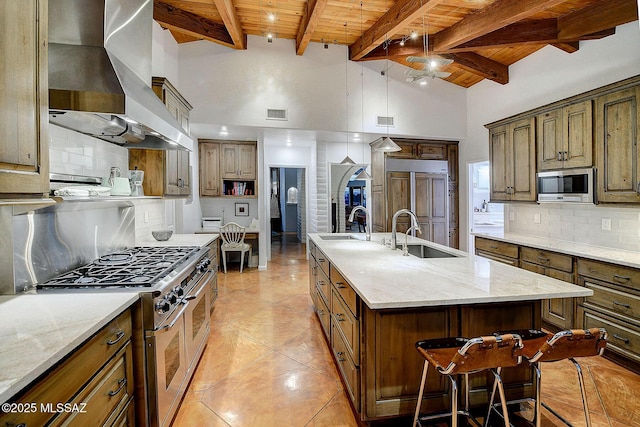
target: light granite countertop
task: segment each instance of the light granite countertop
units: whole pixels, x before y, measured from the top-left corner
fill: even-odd
[[[411,255],[403,257],[402,250],[393,250],[381,245],[382,238],[389,240],[391,233],[373,233],[371,241],[357,240],[323,240],[320,234],[308,234],[311,239],[352,286],[354,290],[371,309],[402,308],[534,300],[558,298],[590,296],[593,292],[589,289],[473,255],[420,239],[409,237],[409,243],[421,243],[458,256],[454,258],[438,258],[422,259]],[[397,243],[402,243],[405,237],[399,234]],[[365,239],[363,234],[352,234],[359,239]]]
[[[12,296],[0,296],[0,384],[0,402],[5,402],[62,359],[70,352],[140,298],[137,292],[121,292],[101,293],[27,294]]]
[[[515,244],[553,251],[565,254],[576,256],[623,265],[635,268],[640,268],[640,253],[633,251],[629,251],[625,250],[566,241],[555,239],[517,234],[517,233],[493,232],[489,233],[471,233],[479,237],[484,237]]]
[[[158,241],[154,239],[150,233],[148,235],[140,236],[136,236],[135,243],[135,247],[144,246],[204,246],[209,244],[218,238],[220,234],[173,234],[168,241]]]
[[[0,296],[0,374],[0,401],[5,402],[61,360],[70,352],[132,304],[139,299],[138,291],[124,290],[120,292],[82,292],[27,294],[11,296]],[[219,235],[174,234],[168,241],[158,242],[150,235],[136,238],[135,246],[205,246],[217,239]]]

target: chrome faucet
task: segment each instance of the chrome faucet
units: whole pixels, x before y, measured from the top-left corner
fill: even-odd
[[[415,214],[411,210],[407,209],[401,209],[394,213],[392,220],[391,243],[391,249],[396,251],[397,237],[396,239],[397,225],[397,217],[403,214],[409,214],[412,220],[412,226],[418,226],[418,220]]]
[[[405,240],[403,246],[403,253],[404,257],[409,255],[408,250],[408,236],[411,232],[412,230],[416,230],[419,234],[423,234],[422,233],[420,226],[416,224],[410,227],[409,228],[405,233]]]
[[[359,206],[354,207],[349,217],[349,222],[353,222],[356,211],[361,210],[365,212],[365,218],[366,216],[365,223],[366,221],[365,228],[366,236],[366,240],[369,241],[371,240],[371,225],[370,214],[368,209],[361,205],[357,205]]]

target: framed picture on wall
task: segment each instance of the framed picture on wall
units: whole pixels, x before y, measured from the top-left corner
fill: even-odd
[[[249,204],[247,203],[235,203],[235,215],[238,216],[249,216]]]

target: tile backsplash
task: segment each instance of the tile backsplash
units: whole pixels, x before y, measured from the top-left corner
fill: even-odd
[[[505,206],[505,231],[513,233],[543,237],[612,248],[636,251],[640,251],[640,209],[632,207],[610,207],[601,205],[553,204],[530,205],[510,204]]]
[[[120,146],[54,125],[50,125],[50,173],[57,173],[86,176],[107,177],[112,166],[118,166],[124,175],[128,169],[128,150]]]

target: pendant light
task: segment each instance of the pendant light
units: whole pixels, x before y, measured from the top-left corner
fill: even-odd
[[[349,54],[347,48],[347,54],[345,58],[345,99],[346,111],[345,110],[346,129],[347,156],[339,164],[346,165],[355,165],[355,163],[349,156],[349,136],[348,113],[349,115],[348,106],[348,98],[349,94],[348,89],[348,58]],[[347,38],[347,22],[344,23],[345,33],[345,43]]]
[[[361,133],[364,139],[364,64],[361,60]],[[372,180],[371,175],[367,173],[366,169],[369,165],[365,165],[361,172],[356,176],[356,180],[365,180],[369,181]],[[363,8],[363,1],[361,0],[360,5],[361,12],[360,21],[360,33],[362,36]],[[363,164],[365,157],[365,144],[362,140]]]
[[[394,152],[401,151],[401,149],[389,136],[389,127],[387,124],[387,136],[378,143],[373,145],[373,151],[390,152]],[[383,44],[385,50],[386,60],[387,69],[385,73],[386,81],[386,106],[387,110],[386,114],[389,118],[389,84],[388,49],[390,42],[388,38],[388,32],[387,37]]]

